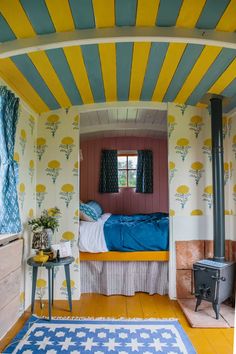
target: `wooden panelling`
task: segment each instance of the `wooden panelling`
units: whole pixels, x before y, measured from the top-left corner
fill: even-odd
[[[109,212],[114,214],[121,213],[125,214],[144,213],[149,213],[161,211],[168,212],[168,173],[167,150],[167,139],[128,137],[118,137],[116,138],[110,138],[89,140],[81,143],[81,147],[83,155],[83,161],[81,161],[80,182],[81,200],[86,202],[88,200],[96,200],[101,204],[105,212]],[[122,188],[119,193],[108,194],[108,193],[101,194],[98,192],[99,180],[101,149],[133,150],[144,149],[149,149],[153,151],[153,165],[154,187],[154,192],[150,194],[135,193],[134,188]]]
[[[2,309],[17,296],[19,297],[20,291],[21,271],[21,267],[20,267],[2,279],[0,279],[0,293],[1,297],[0,306],[0,310]],[[1,316],[0,318],[0,324],[1,322]]]
[[[0,279],[4,278],[7,275],[18,268],[21,264],[22,260],[22,255],[23,241],[24,240],[20,239],[3,246],[0,247],[0,260],[1,258],[0,267]]]

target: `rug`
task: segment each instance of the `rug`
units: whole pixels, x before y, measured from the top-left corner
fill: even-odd
[[[194,299],[182,299],[177,301],[180,306],[188,320],[191,326],[197,328],[227,328],[234,327],[234,323],[235,309],[227,305],[221,304],[220,309],[220,315],[218,320],[216,320],[214,311],[211,303],[204,301],[203,300],[196,313],[194,310],[195,308],[196,300]]]
[[[150,354],[154,353],[169,354],[197,354],[183,329],[177,320],[116,320],[110,319],[96,320],[87,319],[73,320],[63,319],[50,321],[32,316],[26,323],[23,328],[3,353],[31,354],[38,353],[50,354],[65,353],[75,354],[90,353],[98,354],[109,353],[117,353],[122,354],[137,353]]]

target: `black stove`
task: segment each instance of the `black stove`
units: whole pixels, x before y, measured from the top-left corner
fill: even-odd
[[[196,312],[202,300],[206,301],[211,302],[216,315],[216,319],[219,319],[220,304],[233,295],[234,281],[234,262],[218,262],[211,259],[206,259],[196,262],[193,266],[194,275],[195,291],[195,295],[197,299],[195,310]]]

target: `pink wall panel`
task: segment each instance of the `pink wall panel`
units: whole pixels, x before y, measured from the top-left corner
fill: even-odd
[[[80,195],[82,201],[95,200],[101,204],[105,212],[128,214],[141,213],[149,213],[161,211],[168,212],[168,172],[167,149],[167,139],[132,137],[118,137],[116,138],[107,138],[82,141],[81,146],[83,157],[80,167]],[[102,194],[98,193],[100,166],[101,149],[134,150],[149,149],[153,151],[153,163],[154,193],[150,194],[135,193],[134,188],[122,188],[119,193],[107,194],[109,193]]]

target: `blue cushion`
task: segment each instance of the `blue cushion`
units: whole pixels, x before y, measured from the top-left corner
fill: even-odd
[[[88,221],[93,222],[98,220],[98,217],[96,212],[94,208],[93,208],[89,205],[84,203],[80,203],[80,219],[85,220],[83,221]]]
[[[103,210],[101,206],[98,202],[92,200],[88,202],[87,201],[87,205],[91,206],[96,212],[99,219],[103,213]]]

